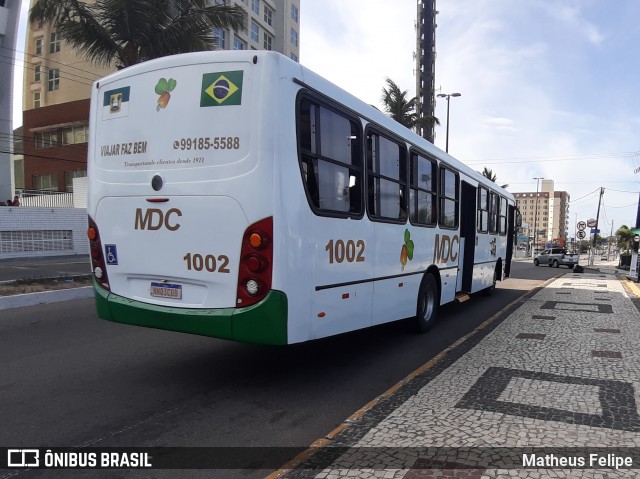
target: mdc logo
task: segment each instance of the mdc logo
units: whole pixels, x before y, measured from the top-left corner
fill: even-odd
[[[459,239],[457,235],[451,237],[448,235],[443,235],[435,234],[434,257],[434,263],[447,263],[450,261],[454,262],[458,259]]]
[[[177,221],[177,217],[182,217],[182,212],[176,208],[172,208],[165,212],[159,209],[153,208],[149,208],[144,211],[144,214],[142,208],[137,208],[135,215],[135,230],[148,230],[153,231],[160,230],[163,226],[170,231],[175,231],[179,229],[181,225]]]

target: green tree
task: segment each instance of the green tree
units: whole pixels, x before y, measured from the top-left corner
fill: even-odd
[[[37,0],[30,10],[29,21],[53,22],[60,37],[86,56],[94,64],[123,68],[148,60],[168,55],[213,49],[216,44],[215,28],[233,28],[236,32],[245,28],[245,13],[241,7],[228,5],[226,1],[190,0],[98,0],[91,2],[76,0]]]
[[[486,168],[485,166],[483,170],[481,173],[484,177],[495,183],[497,179],[497,175],[490,169]],[[507,188],[509,185],[507,184],[505,184],[500,186],[503,188]]]
[[[440,125],[439,119],[434,116],[422,117],[417,113],[416,108],[418,101],[417,97],[408,98],[408,90],[401,90],[395,82],[387,77],[386,82],[387,87],[382,90],[381,100],[384,106],[384,111],[393,119],[409,129],[424,128],[431,128],[435,125]]]
[[[634,235],[631,233],[631,229],[626,225],[622,225],[616,232],[615,234],[618,238],[618,245],[619,251],[625,250],[625,251],[629,252]]]

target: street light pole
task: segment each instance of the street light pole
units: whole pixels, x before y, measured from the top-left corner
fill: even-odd
[[[445,150],[448,154],[449,136],[449,128],[450,98],[453,97],[459,97],[462,95],[459,93],[445,94],[441,93],[436,96],[438,97],[442,97],[447,99],[447,118],[446,139],[446,150]]]
[[[535,252],[538,234],[537,236],[537,221],[538,203],[539,181],[545,178],[541,177],[537,177],[533,178],[536,182],[536,193],[535,200],[534,223],[534,232],[533,230],[534,238],[534,243],[532,249],[532,257],[535,257]]]

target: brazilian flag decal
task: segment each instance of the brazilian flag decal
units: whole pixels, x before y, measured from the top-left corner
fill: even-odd
[[[237,105],[241,105],[243,76],[243,71],[230,71],[226,72],[208,73],[203,75],[202,82],[200,107]]]

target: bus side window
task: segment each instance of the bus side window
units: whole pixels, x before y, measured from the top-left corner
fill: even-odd
[[[490,200],[489,223],[489,232],[495,235],[498,231],[498,196],[494,192],[490,192]]]
[[[316,211],[323,214],[354,215],[362,215],[361,187],[362,175],[360,145],[361,133],[356,122],[337,112],[313,102],[304,97],[300,102],[298,114],[298,136],[301,172],[310,205]]]
[[[410,219],[412,224],[421,225],[428,225],[432,226],[436,224],[436,203],[437,185],[436,162],[412,152],[410,159]]]
[[[386,220],[406,222],[407,215],[406,150],[404,146],[379,134],[371,132],[367,135],[368,191],[368,203],[369,213],[374,217]]]
[[[507,234],[507,221],[508,207],[506,198],[500,197],[498,216],[499,219],[498,224],[499,234],[503,236]]]
[[[477,209],[478,213],[477,224],[477,228],[478,232],[484,233],[488,233],[489,205],[489,194],[488,190],[482,187],[478,187],[478,204]]]
[[[441,227],[448,228],[457,228],[459,221],[459,198],[460,194],[459,187],[459,175],[451,170],[441,167],[440,170],[440,180],[439,197],[440,205],[439,212],[439,223]]]

